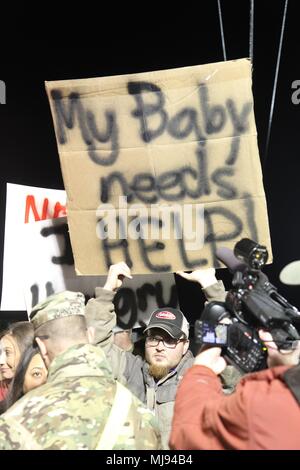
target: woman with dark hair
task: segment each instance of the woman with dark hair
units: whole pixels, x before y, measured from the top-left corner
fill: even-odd
[[[47,369],[40,354],[37,346],[30,345],[25,351],[21,357],[12,382],[2,410],[2,412],[4,411],[14,404],[18,399],[31,390],[45,383],[47,379]]]
[[[4,386],[5,382],[3,381],[1,371],[0,372],[0,403],[4,400],[7,393],[7,391],[6,393],[7,387]],[[0,339],[0,363],[2,363],[6,362],[6,356],[4,348]]]
[[[8,393],[10,384],[15,374],[21,356],[28,347],[33,344],[34,338],[34,332],[32,324],[29,322],[18,322],[9,326],[9,328],[3,332],[0,337],[0,380],[0,400],[4,399]]]

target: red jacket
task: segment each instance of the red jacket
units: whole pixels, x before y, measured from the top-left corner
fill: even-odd
[[[188,450],[196,449],[211,450],[223,450],[227,449],[246,450],[273,449],[300,449],[300,406],[281,378],[287,367],[281,366],[247,375],[241,380],[233,394],[225,396],[222,392],[220,380],[211,370],[203,366],[195,365],[189,369],[182,379],[177,391],[170,443],[171,449]]]
[[[4,400],[6,397],[8,393],[9,387],[8,383],[5,381],[0,381],[0,401]]]

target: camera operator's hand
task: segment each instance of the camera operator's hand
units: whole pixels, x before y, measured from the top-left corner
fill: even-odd
[[[118,263],[110,266],[106,282],[104,286],[104,289],[114,291],[121,287],[122,284],[125,277],[132,279],[130,269],[126,264],[125,262],[120,262]]]
[[[205,269],[199,269],[194,271],[190,273],[187,273],[183,271],[179,271],[175,273],[188,280],[199,283],[204,289],[218,282],[215,276],[215,269],[213,268],[209,268]]]
[[[210,347],[202,351],[195,357],[194,365],[201,365],[207,367],[213,371],[217,375],[221,374],[227,366],[225,359],[221,355],[222,349],[218,347]]]
[[[298,343],[296,349],[290,350],[279,350],[273,339],[272,335],[270,333],[260,329],[259,334],[260,339],[264,342],[266,347],[268,351],[268,356],[267,363],[269,368],[281,365],[298,365],[299,361],[300,353],[300,341],[296,342]]]

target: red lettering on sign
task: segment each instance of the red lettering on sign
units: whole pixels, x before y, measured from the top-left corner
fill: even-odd
[[[29,219],[30,210],[32,211],[35,221],[45,220],[47,217],[49,201],[48,198],[45,198],[43,204],[42,210],[42,214],[40,216],[36,207],[35,197],[32,195],[28,195],[26,198],[25,219],[25,223],[28,223]]]
[[[44,198],[42,209],[42,213],[39,214],[36,204],[35,198],[33,195],[29,195],[26,197],[25,216],[25,223],[29,222],[30,213],[32,213],[35,221],[45,220],[51,218],[57,218],[63,215],[66,215],[66,206],[61,204],[57,201],[54,207],[53,216],[51,217],[49,213],[49,198]]]
[[[62,215],[66,216],[66,207],[65,205],[61,205],[58,201],[55,205],[54,209],[53,218],[57,218],[59,217],[61,212],[62,212]]]

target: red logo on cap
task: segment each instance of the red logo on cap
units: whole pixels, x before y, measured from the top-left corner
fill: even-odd
[[[158,318],[170,320],[172,320],[176,319],[176,316],[172,313],[168,311],[163,311],[159,312],[155,315],[157,319]]]

